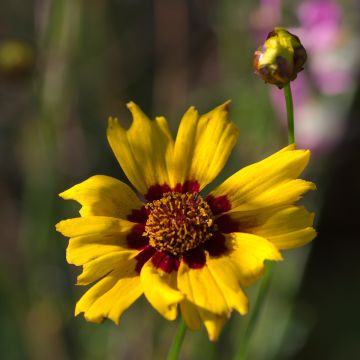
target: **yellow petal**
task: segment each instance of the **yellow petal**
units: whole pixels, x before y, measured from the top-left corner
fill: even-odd
[[[125,251],[126,250],[121,251],[109,253],[84,264],[83,267],[83,272],[78,276],[77,281],[77,285],[86,285],[97,280],[115,270],[120,266],[127,266],[131,265],[130,259],[134,258],[140,251],[129,250]]]
[[[231,211],[247,211],[286,204],[289,204],[299,199],[304,192],[316,188],[313,183],[297,179],[309,161],[310,154],[310,150],[294,150],[294,145],[290,145],[264,160],[246,167],[237,172],[229,178],[210,194],[215,197],[225,195],[229,199],[232,208]]]
[[[198,311],[207,331],[208,335],[210,341],[214,341],[218,340],[218,338],[224,325],[228,319],[229,316],[224,314],[225,315],[218,315],[210,312],[204,309],[199,308]]]
[[[302,246],[311,241],[316,236],[316,232],[312,226],[314,218],[314,214],[307,211],[304,207],[292,206],[288,206],[274,210],[254,212],[251,215],[239,212],[235,213],[231,213],[231,217],[235,219],[244,226],[244,231],[266,238],[270,241],[279,249],[290,249]]]
[[[126,238],[128,232],[101,236],[98,235],[82,236],[70,238],[66,253],[66,258],[68,263],[76,265],[82,265],[87,262],[104,255],[115,252],[126,250],[128,249]]]
[[[228,119],[228,110],[229,102],[227,102],[204,115],[200,116],[193,106],[186,112],[181,121],[176,139],[174,150],[174,182],[183,182],[187,180],[199,181],[201,189],[208,184],[217,176],[224,166],[236,142],[238,135],[238,130],[235,125]]]
[[[238,311],[241,315],[245,315],[248,311],[248,301],[247,297],[240,287],[239,283],[239,279],[237,277],[237,270],[233,263],[228,260],[226,256],[216,258],[212,258],[210,256],[207,260],[207,265],[210,271],[217,283],[226,300],[228,308],[231,310],[234,309]]]
[[[142,294],[142,289],[139,277],[135,270],[136,261],[133,259],[126,263],[119,264],[119,268],[106,276],[89,289],[78,302],[75,309],[75,316],[84,311],[84,316],[87,321],[99,323],[108,317],[118,325],[121,314]]]
[[[290,180],[261,193],[251,198],[245,203],[237,207],[234,211],[247,211],[257,209],[257,210],[264,209],[271,207],[277,207],[285,205],[291,204],[299,200],[305,192],[316,189],[315,185],[311,182],[306,181],[299,179]]]
[[[173,152],[173,141],[166,121],[163,117],[159,117],[154,121],[150,121],[147,117],[136,104],[129,102],[128,107],[133,117],[133,122],[130,128],[126,130],[118,123],[117,119],[110,118],[107,132],[108,140],[113,151],[124,172],[130,181],[140,193],[146,194],[150,186],[158,184],[170,184],[168,164]]]
[[[134,227],[134,223],[124,220],[116,218],[100,216],[90,216],[85,218],[74,218],[61,221],[56,225],[56,230],[61,233],[65,236],[70,237],[74,237],[92,235],[97,235],[99,236],[126,232],[130,231]]]
[[[229,314],[229,309],[225,297],[220,287],[209,269],[206,265],[200,269],[190,269],[186,263],[181,262],[178,272],[178,287],[185,296],[187,300],[191,302],[195,305],[216,314]]]
[[[313,227],[309,227],[300,230],[285,234],[277,236],[269,237],[269,241],[273,243],[280,249],[291,249],[303,246],[312,241],[316,237],[317,233]]]
[[[249,286],[252,284],[263,274],[264,268],[264,260],[272,260],[277,261],[282,260],[281,254],[275,246],[269,241],[261,237],[252,234],[242,233],[233,233],[228,235],[227,234],[228,246],[231,250],[228,258],[232,263],[238,272],[237,275],[242,285]]]
[[[125,218],[130,214],[132,210],[141,208],[142,204],[131,188],[117,179],[107,176],[97,175],[89,178],[81,183],[76,185],[60,194],[62,198],[67,200],[70,199],[79,202],[82,206],[80,213],[83,217],[96,215],[101,216],[108,216],[112,217]]]
[[[182,316],[188,328],[194,331],[196,331],[200,330],[201,326],[201,320],[196,306],[191,303],[185,299],[180,303],[180,307],[182,315]]]
[[[177,304],[183,300],[183,296],[176,288],[176,271],[169,274],[155,268],[152,263],[151,259],[145,263],[141,270],[140,276],[144,294],[152,306],[163,316],[168,320],[174,320],[177,315]]]

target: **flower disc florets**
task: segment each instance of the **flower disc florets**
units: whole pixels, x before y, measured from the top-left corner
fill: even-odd
[[[144,235],[148,236],[150,245],[160,251],[168,252],[174,255],[180,255],[191,249],[195,248],[209,239],[212,235],[214,228],[214,219],[210,208],[206,201],[197,193],[188,193],[168,192],[160,199],[144,205],[149,213],[148,219],[146,223]]]

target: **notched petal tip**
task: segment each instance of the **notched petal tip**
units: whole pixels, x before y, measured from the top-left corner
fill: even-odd
[[[310,242],[316,238],[318,234],[318,232],[312,227],[309,227],[305,228],[305,230],[308,230],[312,233],[311,238],[310,236],[308,242]]]
[[[131,101],[126,104],[126,106],[131,113],[134,121],[137,117],[145,118],[143,117],[147,118],[147,117],[138,105],[132,101]]]
[[[84,310],[79,309],[78,304],[76,304],[74,311],[74,316],[76,317],[85,311],[82,311]]]
[[[317,189],[317,188],[316,184],[310,181],[308,181],[297,179],[300,181],[301,181],[308,187],[305,191],[305,192],[310,191],[316,191]],[[301,197],[299,199],[303,197],[301,195]]]
[[[75,285],[78,286],[83,286],[88,285],[88,282],[84,281],[82,277],[80,276],[84,273],[81,274],[77,277]]]
[[[304,153],[302,154],[306,157],[308,157],[308,161],[310,159],[311,155],[311,150],[309,149],[302,149],[298,148],[296,143],[293,143],[288,145],[281,150],[279,151],[292,151],[298,153]]]
[[[67,200],[68,199],[67,196],[67,191],[69,190],[66,190],[58,194],[59,198],[63,198],[61,199]]]
[[[232,100],[230,99],[226,100],[222,105],[219,106],[222,107],[225,111],[229,111]]]
[[[76,188],[78,184],[58,194],[59,197],[65,200],[73,200],[73,192],[74,188]]]
[[[185,118],[193,117],[197,118],[199,117],[199,113],[196,107],[194,106],[190,106],[186,111],[183,116],[183,120]]]
[[[248,314],[250,306],[248,298],[246,297],[247,298],[243,300],[246,302],[243,303],[241,308],[238,309],[241,315],[244,316]]]
[[[108,119],[108,126],[107,130],[109,131],[112,128],[116,126],[119,126],[119,122],[117,118],[115,117],[109,116]]]
[[[212,110],[211,109],[210,113],[219,111],[219,112],[223,111],[227,114],[225,115],[228,116],[228,113],[230,108],[231,102],[230,98],[229,100],[227,100],[223,103],[216,107]]]
[[[137,104],[132,101],[129,101],[126,105],[129,110],[131,111],[133,108],[138,107]]]
[[[105,318],[106,317],[102,316],[91,317],[86,314],[86,312],[84,312],[84,317],[86,321],[98,324],[100,324],[104,322]]]
[[[59,232],[64,235],[63,230],[64,230],[64,226],[67,221],[68,220],[62,220],[55,225],[55,229],[58,233]]]

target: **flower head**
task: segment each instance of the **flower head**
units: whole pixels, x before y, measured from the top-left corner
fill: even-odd
[[[276,85],[280,88],[296,78],[298,73],[302,70],[307,58],[306,50],[302,45],[298,37],[294,35],[282,28],[276,27],[273,31],[269,33],[265,43],[255,51],[253,62],[256,73],[262,77],[264,81]]]
[[[133,119],[131,127],[126,131],[115,119],[109,118],[108,141],[122,168],[140,196],[124,183],[107,176],[94,176],[60,194],[61,198],[76,200],[81,204],[80,217],[62,221],[57,224],[57,231],[70,238],[67,250],[67,262],[84,268],[77,281],[80,286],[95,283],[76,304],[75,314],[83,313],[87,321],[100,322],[108,317],[118,324],[122,313],[143,294],[154,308],[168,320],[175,320],[179,308],[188,327],[196,331],[204,323],[211,340],[216,340],[224,324],[234,309],[244,316],[248,310],[248,301],[243,289],[262,276],[265,260],[281,261],[280,250],[294,248],[305,244],[314,238],[313,215],[304,208],[294,205],[303,193],[314,188],[314,184],[297,178],[308,163],[310,153],[290,145],[262,161],[246,167],[236,173],[207,195],[202,190],[221,172],[238,137],[238,130],[228,117],[228,102],[201,116],[193,106],[183,115],[175,142],[171,136],[166,119],[160,116],[151,122],[135,103],[128,103]]]

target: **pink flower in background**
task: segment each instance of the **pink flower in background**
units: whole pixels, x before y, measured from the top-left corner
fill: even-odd
[[[281,0],[260,0],[260,5],[258,9],[253,13],[250,20],[252,29],[255,35],[256,39],[256,43],[262,43],[271,29],[280,24],[281,20]]]
[[[296,80],[291,83],[294,102],[295,117],[296,143],[301,148],[309,148],[316,154],[325,153],[335,146],[341,138],[344,130],[344,117],[340,106],[330,98],[321,100],[315,97],[308,85],[309,81],[308,76],[304,72],[299,74]],[[278,117],[280,119],[285,131],[287,125],[286,114],[286,107],[283,92],[275,87],[271,87],[271,98]]]
[[[309,64],[309,69],[311,72],[311,78],[322,93],[330,95],[340,94],[350,88],[353,84],[353,64],[349,42],[344,41],[343,13],[341,9],[335,2],[328,0],[306,0],[298,8],[297,13],[300,23],[300,28],[294,29],[301,39],[309,54],[310,59]]]
[[[308,47],[308,51],[321,51],[322,49],[326,49],[334,45],[342,26],[342,10],[337,4],[329,0],[307,0],[300,4],[298,8],[297,13],[301,26],[305,36],[307,35]],[[305,42],[305,37],[301,38]]]

